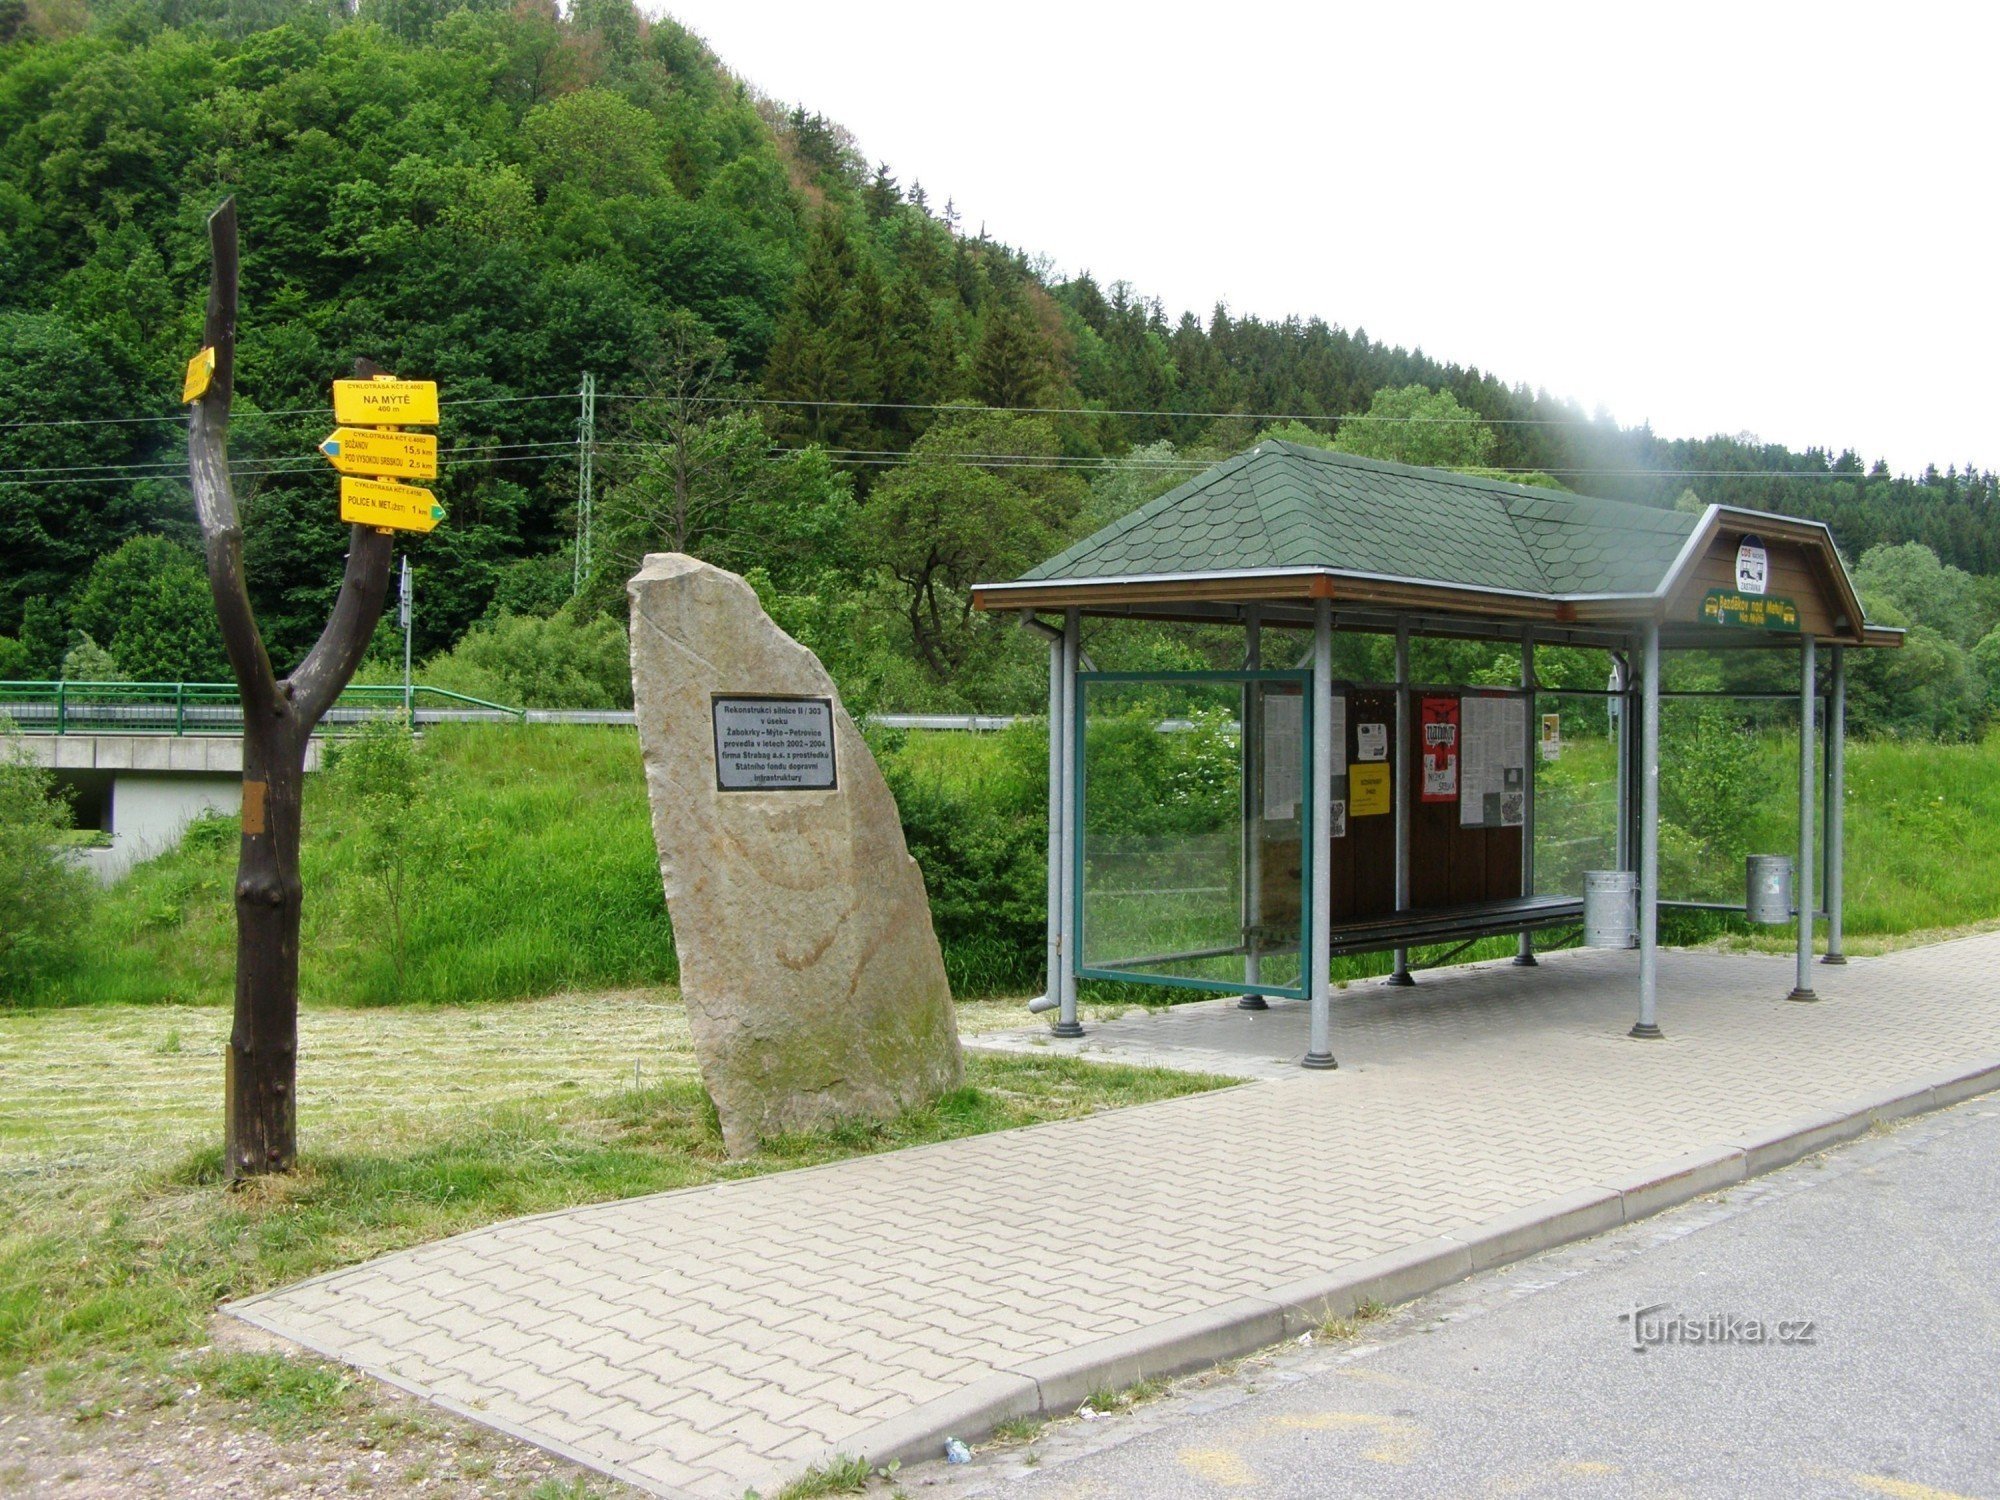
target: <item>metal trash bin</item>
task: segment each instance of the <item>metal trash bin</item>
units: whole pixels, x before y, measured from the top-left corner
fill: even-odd
[[[1637,946],[1636,898],[1638,877],[1631,871],[1585,871],[1584,876],[1583,943],[1585,947],[1627,949]]]
[[[1793,859],[1783,855],[1751,855],[1746,857],[1746,916],[1750,922],[1763,925],[1789,925],[1793,919]]]

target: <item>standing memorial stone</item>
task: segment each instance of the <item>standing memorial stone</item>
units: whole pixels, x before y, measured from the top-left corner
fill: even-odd
[[[819,660],[772,623],[743,579],[681,554],[657,554],[630,581],[634,696],[656,837],[697,1059],[731,1155],[745,1154],[766,1136],[858,1119],[881,1120],[957,1086],[963,1076],[953,1008],[920,872],[906,850],[895,802]]]

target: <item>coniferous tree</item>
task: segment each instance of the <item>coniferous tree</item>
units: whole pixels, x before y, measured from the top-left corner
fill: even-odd
[[[880,291],[871,266],[866,269],[840,216],[828,211],[815,223],[790,305],[778,328],[765,373],[764,387],[771,398],[788,404],[780,408],[776,424],[784,434],[832,448],[865,448],[872,424],[868,404],[878,399],[877,341],[880,318]]]
[[[1019,303],[997,305],[990,309],[972,363],[972,393],[982,403],[996,407],[1021,408],[1050,404],[1056,380],[1050,342],[1033,323]]]

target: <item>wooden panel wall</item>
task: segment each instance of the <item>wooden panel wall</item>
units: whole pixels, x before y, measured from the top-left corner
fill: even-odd
[[[1334,858],[1335,880],[1331,917],[1334,924],[1391,914],[1395,909],[1394,870],[1394,820],[1392,812],[1356,818],[1350,805],[1346,838],[1335,842],[1347,846]],[[1395,694],[1391,691],[1357,689],[1348,694],[1347,725],[1348,730],[1347,753],[1349,767],[1361,764],[1357,752],[1359,725],[1365,721],[1385,724],[1389,744],[1388,763],[1392,768],[1399,763],[1396,739]]]
[[[1835,624],[1839,601],[1826,586],[1823,560],[1799,543],[1765,537],[1768,564],[1766,594],[1791,600],[1799,609],[1801,631],[1821,638],[1841,634]],[[1736,589],[1736,552],[1746,532],[1727,529],[1719,534],[1696,563],[1668,612],[1670,621],[1700,623],[1703,598],[1711,589]]]
[[[1415,792],[1422,784],[1422,746],[1414,742],[1398,763],[1412,786],[1411,825],[1410,905],[1414,911],[1511,898],[1522,894],[1520,876],[1522,829],[1462,825],[1459,801],[1425,802]],[[1463,698],[1450,692],[1412,695],[1411,723],[1418,723],[1422,697]],[[1393,843],[1387,877],[1393,885]]]
[[[1521,895],[1522,829],[1462,826],[1458,801],[1428,804],[1413,796],[1411,811],[1411,908],[1417,910],[1511,898]],[[1350,804],[1346,836],[1332,841],[1330,918],[1334,926],[1391,915],[1395,909],[1393,813],[1356,817]],[[1298,841],[1288,830],[1281,834],[1263,834],[1264,890],[1260,920],[1276,927],[1297,922],[1301,860]],[[1421,747],[1414,743],[1404,750],[1395,743],[1395,694],[1389,690],[1347,690],[1347,762],[1356,766],[1359,724],[1376,721],[1387,726],[1390,765],[1410,777],[1412,790],[1421,785]],[[1347,795],[1344,775],[1335,796]],[[1413,699],[1411,719],[1414,725],[1418,713]]]

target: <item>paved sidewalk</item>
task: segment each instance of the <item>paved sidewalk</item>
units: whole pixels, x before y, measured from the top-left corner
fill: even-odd
[[[887,1454],[956,1411],[991,1414],[1008,1404],[1072,1405],[1104,1374],[1180,1329],[1184,1353],[1210,1331],[1267,1313],[1278,1331],[1288,1292],[1389,1253],[1451,1243],[1460,1259],[1565,1205],[1577,1233],[1650,1209],[1649,1170],[1725,1143],[1769,1139],[1776,1127],[2000,1054],[1999,934],[1816,971],[1823,1004],[1788,1004],[1789,958],[1669,952],[1661,966],[1662,1044],[1629,1041],[1636,959],[1625,953],[1558,954],[1533,971],[1497,965],[1426,975],[1415,991],[1357,984],[1336,1001],[1337,1073],[1311,1075],[1276,1063],[1303,1048],[1302,1007],[1248,1015],[1215,1003],[1101,1027],[1082,1046],[1252,1075],[1240,1088],[1095,1117],[498,1225],[233,1305],[238,1315],[494,1425],[658,1491],[737,1500],[749,1485],[769,1492],[809,1463],[837,1451]]]

